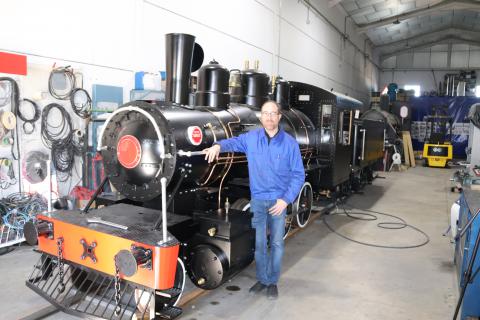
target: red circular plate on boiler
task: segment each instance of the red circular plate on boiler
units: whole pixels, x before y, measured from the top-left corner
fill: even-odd
[[[139,164],[141,157],[141,153],[142,151],[141,146],[137,138],[131,135],[125,135],[120,138],[117,145],[117,154],[118,160],[122,166],[128,169],[135,168]]]

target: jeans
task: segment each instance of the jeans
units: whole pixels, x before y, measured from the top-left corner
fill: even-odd
[[[276,216],[271,215],[268,211],[276,202],[276,200],[264,200],[252,199],[250,209],[253,213],[252,226],[256,231],[255,251],[256,271],[256,276],[258,281],[265,285],[277,284],[280,276],[282,259],[284,252],[284,242],[283,238],[285,230],[285,223],[286,209],[280,215]],[[270,236],[270,252],[268,252],[267,243],[267,232]]]

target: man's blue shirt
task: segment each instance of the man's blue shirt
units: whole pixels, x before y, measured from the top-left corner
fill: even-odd
[[[240,152],[246,154],[248,161],[250,188],[252,198],[263,200],[269,200],[282,199],[287,203],[292,203],[299,193],[305,179],[305,173],[298,143],[295,139],[280,128],[278,133],[268,141],[266,133],[263,127],[232,138],[223,140],[217,142],[221,148],[221,152]]]

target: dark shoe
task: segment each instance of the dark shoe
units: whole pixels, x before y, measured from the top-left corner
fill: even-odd
[[[258,281],[249,289],[249,293],[253,295],[255,295],[259,293],[266,288],[267,288],[267,285],[262,284],[260,281]]]
[[[278,299],[278,290],[277,285],[269,285],[267,289],[267,298],[270,300],[274,300]]]

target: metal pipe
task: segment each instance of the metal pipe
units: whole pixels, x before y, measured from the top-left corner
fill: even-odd
[[[166,34],[166,101],[184,105],[188,105],[189,85],[195,41],[195,37],[187,34],[174,33]]]
[[[358,126],[356,123],[354,126],[354,138],[353,153],[353,157],[352,162],[354,166],[356,165],[357,161],[357,144]]]
[[[385,151],[386,147],[386,129],[384,129],[383,132],[383,151]]]
[[[52,211],[52,186],[51,167],[51,160],[47,160],[47,175],[49,184],[48,191],[49,192],[48,199],[48,205],[47,209],[49,213]]]
[[[448,96],[449,96],[449,82],[450,78],[447,74],[446,87],[446,91],[445,95]]]
[[[363,133],[362,142],[362,146],[361,159],[363,162],[364,158],[365,148],[366,132],[366,129],[363,129],[359,130]]]
[[[82,214],[86,214],[90,208],[90,207],[95,200],[103,189],[105,185],[108,180],[108,176],[105,176],[101,183],[83,210],[82,209]]]
[[[170,198],[166,204],[167,209],[170,206],[184,179],[187,174],[187,172],[185,169],[181,169],[181,173],[180,177],[177,182],[170,195]],[[157,230],[160,224],[163,220],[163,214],[162,216],[158,218],[154,226],[154,230]]]
[[[162,225],[163,243],[167,243],[167,199],[166,201],[167,195],[166,197],[167,189],[167,179],[163,176],[160,181],[161,182],[162,196]]]

